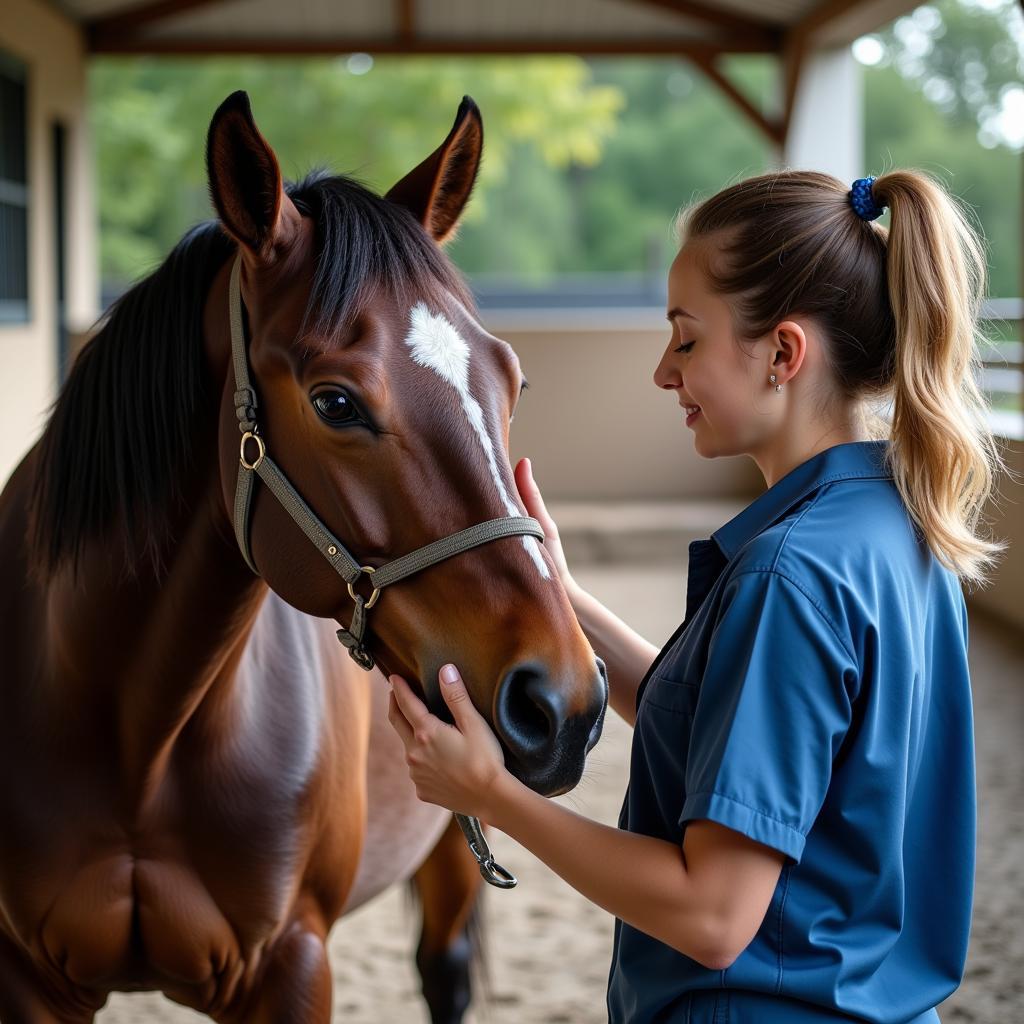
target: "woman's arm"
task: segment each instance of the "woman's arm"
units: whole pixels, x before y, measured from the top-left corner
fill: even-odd
[[[670,842],[628,832],[586,818],[533,792],[505,771],[492,794],[491,806],[481,817],[525,846],[591,902],[712,970],[727,969],[753,939],[767,911],[785,859],[783,854],[713,822],[704,820],[688,823],[681,848]]]
[[[529,459],[521,459],[515,467],[515,480],[521,498],[530,516],[536,518],[546,533],[544,545],[554,564],[560,580],[565,588],[579,622],[595,651],[607,665],[610,704],[629,724],[634,725],[636,696],[640,682],[659,651],[575,582],[568,568],[556,524],[548,512],[540,491],[532,475],[532,468]]]
[[[479,817],[514,837],[587,898],[619,918],[712,969],[725,969],[750,942],[766,914],[784,862],[783,854],[709,820],[689,823],[681,848],[670,842],[627,832],[588,819],[528,789],[504,769],[500,746],[484,720],[476,711],[460,678],[440,687],[456,721],[454,727],[433,716],[400,676],[391,676],[393,693],[388,717],[406,746],[407,762],[420,799]]]

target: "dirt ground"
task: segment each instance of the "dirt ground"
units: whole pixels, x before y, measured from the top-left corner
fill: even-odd
[[[980,833],[974,923],[965,982],[940,1011],[944,1024],[1024,1024],[1024,696],[1024,638],[973,614],[971,640],[978,751]],[[475,1005],[466,1024],[597,1024],[605,1020],[604,997],[612,934],[612,919],[581,897],[510,838],[495,832],[490,840],[497,859],[519,877],[520,887],[510,892],[488,891],[485,906],[492,983],[489,1001]],[[334,1021],[339,1024],[429,1024],[412,960],[417,923],[398,887],[337,924],[330,943],[335,982]],[[686,580],[681,567],[623,570],[617,567],[576,570],[578,580],[653,642],[664,643],[682,617]],[[601,742],[591,755],[583,782],[573,793],[558,799],[581,813],[614,825],[626,783],[630,729],[611,713]],[[101,1024],[193,1024],[205,1019],[156,995],[115,995],[96,1019]]]

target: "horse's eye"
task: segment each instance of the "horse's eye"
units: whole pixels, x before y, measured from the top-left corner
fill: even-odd
[[[313,404],[321,418],[330,425],[342,425],[359,421],[360,417],[354,403],[344,392],[336,390],[324,390],[313,396]]]

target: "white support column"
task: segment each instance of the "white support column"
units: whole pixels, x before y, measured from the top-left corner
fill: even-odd
[[[834,49],[810,51],[805,60],[795,98],[791,122],[784,151],[781,155],[781,166],[792,169],[823,171],[849,183],[869,172],[863,167],[863,84],[860,64],[854,59],[849,45]]]

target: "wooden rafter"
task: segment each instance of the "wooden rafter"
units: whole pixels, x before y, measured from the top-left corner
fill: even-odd
[[[414,38],[416,33],[416,21],[415,0],[395,0],[396,33],[398,40],[409,44]]]
[[[622,0],[626,3],[650,5],[722,30],[709,39],[674,42],[668,39],[617,39],[613,41],[572,37],[556,40],[439,39],[427,41],[417,39],[416,0],[393,0],[395,31],[393,39],[277,40],[216,40],[205,37],[177,42],[148,39],[139,30],[198,8],[226,0],[153,0],[141,6],[98,18],[84,24],[91,53],[271,53],[315,54],[356,49],[376,53],[456,54],[474,52],[485,54],[527,53],[576,53],[582,55],[660,55],[714,52],[752,53],[776,51],[781,44],[782,28],[718,8],[698,0]]]
[[[785,140],[783,123],[769,118],[751,102],[717,66],[715,58],[693,57],[693,61],[718,87],[735,106],[761,131],[775,144],[781,147]]]
[[[713,7],[695,0],[631,0],[632,3],[656,7],[661,10],[667,10],[674,14],[706,23],[734,33],[764,36],[766,40],[777,39],[780,34],[779,28],[775,25],[738,14],[719,7]]]
[[[694,41],[659,38],[645,39],[565,39],[547,40],[525,39],[429,38],[418,36],[406,41],[395,38],[356,37],[285,38],[206,37],[175,39],[140,37],[125,33],[116,35],[106,34],[91,40],[90,49],[94,53],[185,55],[238,54],[278,56],[335,55],[340,53],[365,52],[377,55],[415,54],[420,55],[454,55],[567,54],[602,56],[645,55],[708,59],[728,53],[756,53],[775,52],[775,48],[758,41]]]
[[[185,12],[213,4],[223,2],[223,0],[153,0],[143,5],[88,21],[84,26],[91,50],[96,50],[96,45],[106,39],[119,39],[136,33],[139,29]]]

